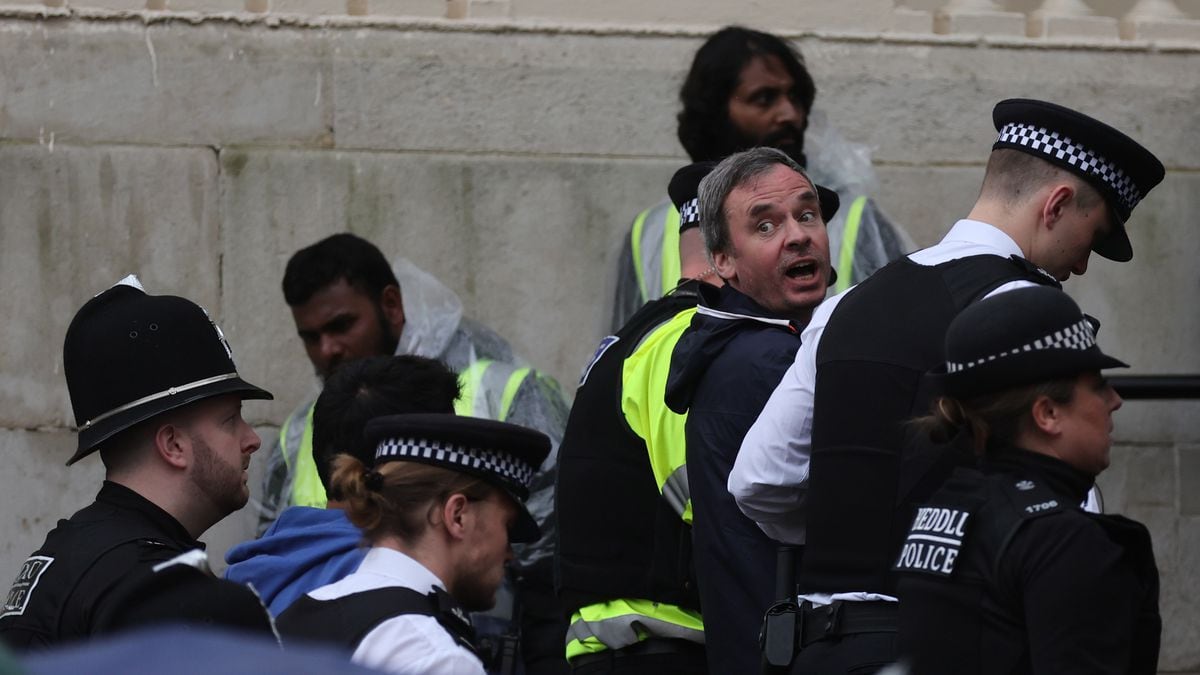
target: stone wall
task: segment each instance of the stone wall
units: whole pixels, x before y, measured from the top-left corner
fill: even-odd
[[[468,314],[490,324],[568,388],[605,329],[616,250],[633,214],[661,197],[671,172],[685,160],[674,136],[677,86],[702,36],[716,25],[688,28],[420,20],[272,20],[270,15],[93,12],[0,7],[0,317],[0,452],[14,469],[0,475],[0,574],[12,573],[54,520],[89,502],[102,472],[94,458],[64,469],[75,439],[60,357],[65,326],[84,300],[134,270],[151,292],[183,294],[206,306],[223,326],[245,377],[276,392],[276,402],[247,404],[247,412],[266,438],[314,383],[278,286],[291,252],[332,232],[350,229],[426,267],[461,295]],[[872,151],[879,180],[878,201],[923,244],[931,243],[972,204],[993,134],[989,114],[994,101],[1011,96],[1045,97],[1088,111],[1125,130],[1159,154],[1169,173],[1129,224],[1137,258],[1125,266],[1095,259],[1087,276],[1066,286],[1104,325],[1100,340],[1139,373],[1200,372],[1199,243],[1192,221],[1200,210],[1200,73],[1197,46],[1189,44],[820,32],[797,23],[786,32],[804,51],[819,86],[817,113]],[[1200,404],[1131,402],[1118,415],[1114,466],[1102,479],[1109,509],[1128,513],[1151,526],[1163,578],[1164,672],[1200,672],[1200,571]],[[229,518],[206,536],[216,554],[252,532],[249,510]]]

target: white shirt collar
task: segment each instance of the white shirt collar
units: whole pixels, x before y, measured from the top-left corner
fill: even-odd
[[[991,247],[1006,256],[1013,255],[1025,258],[1024,253],[1013,239],[1007,234],[993,225],[982,221],[967,219],[962,219],[957,221],[947,234],[942,238],[942,243],[958,243],[980,245]]]
[[[415,559],[397,550],[381,547],[372,547],[366,554],[356,573],[373,575],[393,580],[405,586],[421,592],[429,591],[435,586],[446,589],[446,585],[431,571]]]

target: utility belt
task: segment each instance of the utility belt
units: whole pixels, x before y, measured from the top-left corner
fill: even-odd
[[[619,649],[606,649],[597,653],[581,655],[570,660],[571,672],[577,674],[609,672],[628,660],[659,656],[671,664],[703,666],[706,662],[705,645],[687,640],[668,638],[648,638],[635,644]]]
[[[786,668],[801,650],[818,641],[863,633],[898,632],[899,612],[898,603],[882,601],[852,602],[837,600],[828,605],[818,606],[806,601],[798,605],[793,600],[786,600],[773,605],[766,614],[760,640],[767,668]]]

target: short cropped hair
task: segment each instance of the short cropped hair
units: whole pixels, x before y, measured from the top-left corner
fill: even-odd
[[[728,115],[729,100],[738,85],[742,69],[756,57],[776,56],[794,81],[796,96],[806,112],[811,110],[816,94],[815,83],[804,65],[802,56],[788,43],[774,35],[737,26],[729,26],[715,33],[698,50],[680,92],[682,109],[678,116],[678,138],[693,162],[718,161],[734,152],[745,149],[737,146],[738,139]]]
[[[296,307],[308,302],[314,294],[342,280],[364,293],[373,301],[378,302],[384,289],[390,285],[399,285],[389,263],[380,250],[371,242],[350,233],[340,233],[328,237],[296,252],[287,263],[282,285],[285,300],[289,306]]]
[[[807,179],[809,175],[793,159],[783,152],[773,148],[759,147],[731,155],[722,161],[700,182],[698,198],[700,214],[700,228],[710,261],[715,253],[729,252],[731,241],[725,203],[733,190],[781,165],[788,167]]]
[[[981,196],[996,200],[1006,205],[1014,206],[1022,203],[1032,194],[1051,182],[1070,182],[1076,186],[1076,204],[1082,208],[1090,208],[1104,199],[1096,188],[1077,176],[1034,155],[1012,148],[1001,148],[993,151],[989,157],[981,190]]]
[[[363,430],[370,419],[384,415],[418,413],[454,413],[454,403],[462,391],[458,376],[440,361],[412,355],[367,358],[349,362],[336,369],[326,382],[314,408],[312,453],[320,480],[331,497],[338,498],[331,491],[331,462],[340,453],[350,454],[367,466],[373,464],[375,447],[364,440]]]

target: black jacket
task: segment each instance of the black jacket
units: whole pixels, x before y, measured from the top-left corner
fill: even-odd
[[[16,650],[37,649],[141,624],[177,621],[223,625],[273,634],[268,614],[255,594],[244,586],[221,580],[186,563],[154,568],[188,551],[204,548],[173,517],[137,493],[121,485],[105,481],[93,503],[62,522],[48,534],[42,547],[27,559],[8,594],[0,624],[0,639]]]
[[[731,286],[702,290],[701,306],[673,353],[665,401],[675,412],[687,412],[686,435],[689,485],[693,506],[693,546],[711,673],[758,673],[761,660],[757,637],[765,610],[774,602],[775,561],[778,545],[741,513],[725,485],[744,437],[792,361],[800,345],[799,327],[777,317]]]
[[[1156,670],[1161,622],[1158,611],[1158,578],[1147,528],[1122,516],[1084,513],[1079,507],[1093,480],[1057,459],[1021,450],[1009,450],[983,463],[983,473],[963,468],[930,499],[924,520],[920,511],[897,560],[901,614],[900,654],[921,675],[1014,675],[1031,673],[1152,675]]]

